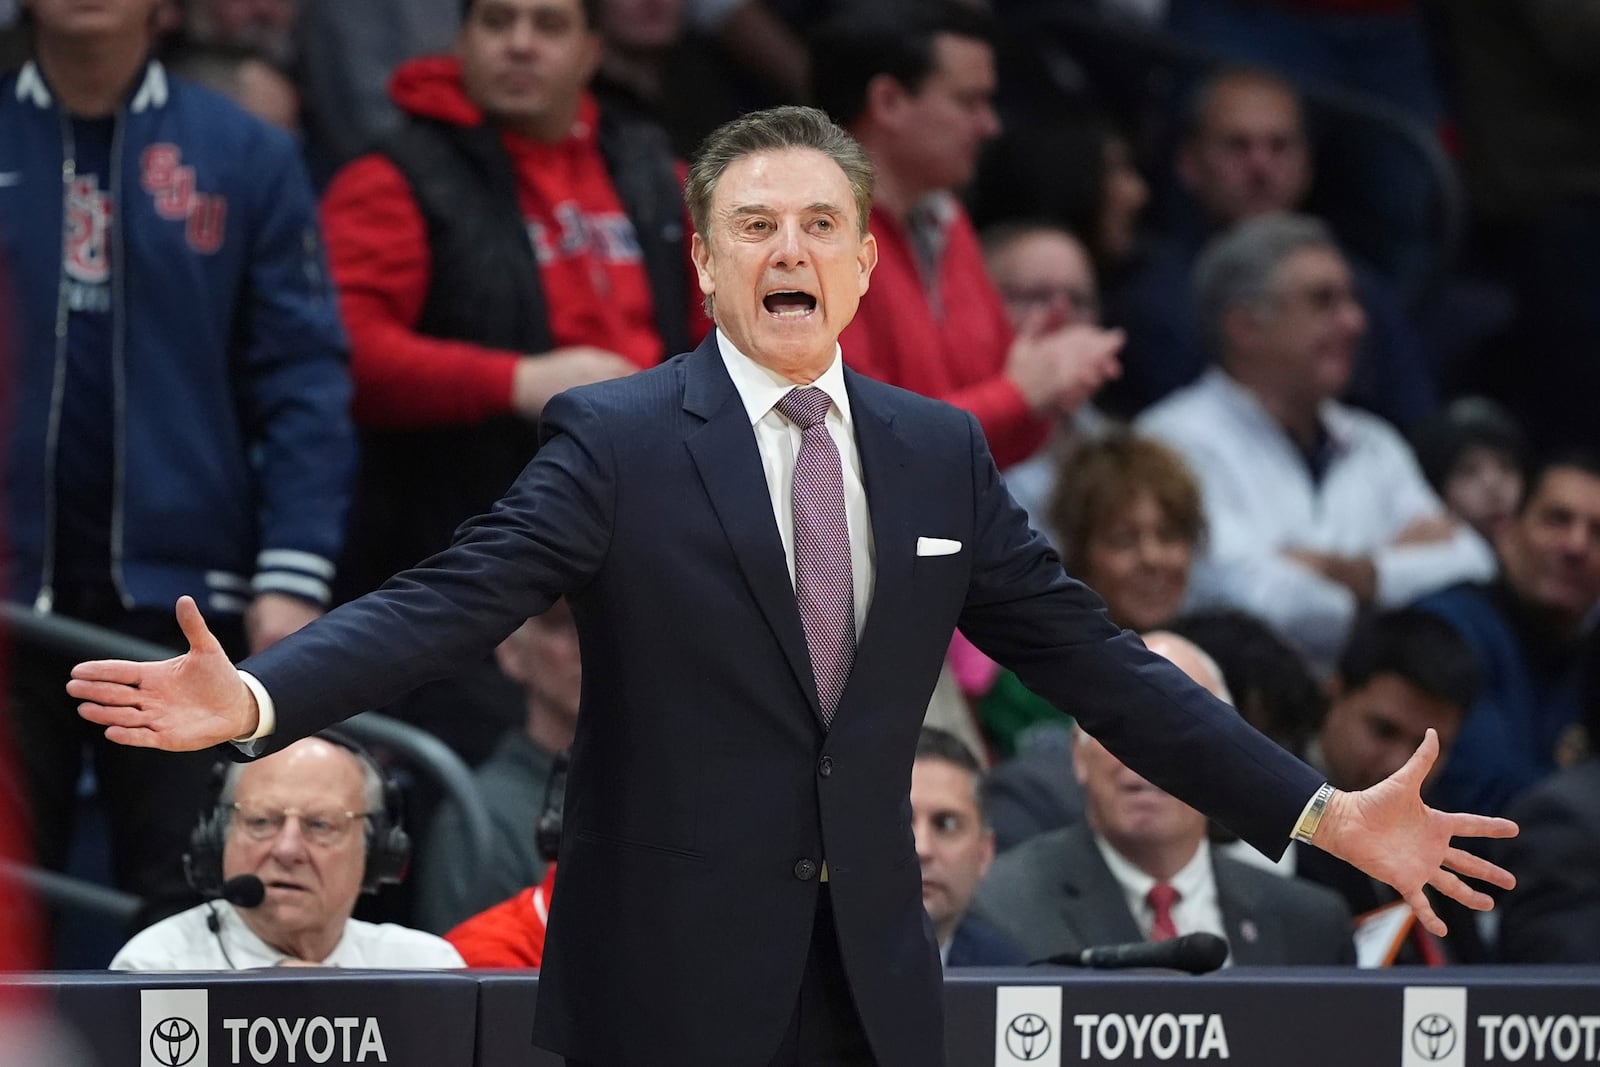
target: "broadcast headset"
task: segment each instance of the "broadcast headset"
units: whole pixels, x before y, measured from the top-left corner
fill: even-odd
[[[324,730],[311,735],[351,752],[382,783],[383,809],[366,816],[365,849],[366,853],[362,892],[373,893],[382,885],[400,883],[410,858],[410,840],[402,825],[402,797],[399,788],[366,749],[348,735],[336,730]],[[185,876],[190,886],[207,900],[223,897],[223,854],[233,812],[221,801],[233,763],[219,762],[212,767],[211,802],[191,832],[188,851],[184,857]]]

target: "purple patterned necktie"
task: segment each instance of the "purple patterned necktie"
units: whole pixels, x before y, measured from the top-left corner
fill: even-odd
[[[855,645],[855,630],[849,532],[846,515],[840,454],[824,421],[833,401],[824,390],[816,387],[801,387],[788,392],[775,406],[778,412],[801,429],[802,437],[793,477],[792,504],[794,531],[795,591],[810,654],[823,724],[829,726],[852,668]]]

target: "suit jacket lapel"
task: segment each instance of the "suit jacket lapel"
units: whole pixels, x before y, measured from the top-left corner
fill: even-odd
[[[1064,920],[1079,933],[1084,947],[1141,941],[1143,936],[1134,917],[1128,909],[1121,884],[1117,882],[1095,845],[1087,827],[1080,825],[1071,830],[1065,839],[1059,876],[1065,891],[1062,895]]]
[[[877,692],[881,672],[896,670],[891,657],[873,654],[888,641],[896,625],[894,615],[897,605],[903,605],[912,576],[914,536],[911,525],[915,506],[909,481],[903,473],[914,457],[913,448],[901,438],[895,428],[896,412],[873,390],[863,390],[861,377],[846,367],[845,376],[873,535],[874,575],[872,598],[858,644],[852,674],[841,698],[840,714],[850,705],[852,691]]]
[[[1243,880],[1238,878],[1224,858],[1213,849],[1213,867],[1219,907],[1230,948],[1232,961],[1235,965],[1280,964],[1285,960],[1287,947],[1285,931],[1281,929],[1273,909]]]
[[[815,715],[820,715],[809,653],[780,536],[773,518],[771,502],[749,416],[723,366],[713,332],[684,363],[684,410],[706,422],[687,436],[686,443],[711,503],[755,600],[777,637],[794,674]]]

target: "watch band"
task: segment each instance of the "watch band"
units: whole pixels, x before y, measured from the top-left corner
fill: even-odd
[[[1325,813],[1328,804],[1334,792],[1333,786],[1325,782],[1314,794],[1290,836],[1296,841],[1311,843]]]

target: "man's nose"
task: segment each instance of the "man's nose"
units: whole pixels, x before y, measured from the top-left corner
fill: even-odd
[[[281,830],[273,840],[271,853],[282,860],[302,857],[308,852],[307,844],[297,815],[287,815]]]
[[[791,221],[780,224],[773,250],[774,264],[790,268],[802,265],[806,260],[806,255],[803,232],[798,221]]]
[[[507,33],[506,39],[509,48],[518,53],[527,53],[533,50],[537,37],[532,18],[519,18],[514,19]]]

